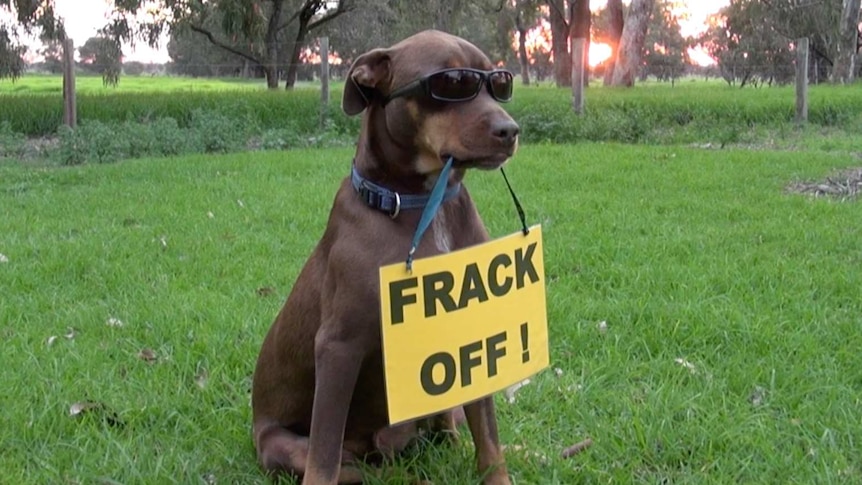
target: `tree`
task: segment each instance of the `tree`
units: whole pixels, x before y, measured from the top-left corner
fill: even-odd
[[[24,55],[26,52],[26,48],[12,41],[12,36],[5,26],[0,26],[0,78],[9,77],[13,79],[17,79],[23,71],[25,67]]]
[[[839,38],[837,42],[837,53],[831,79],[833,83],[852,83],[854,78],[856,58],[859,47],[860,32],[859,28],[860,18],[860,7],[862,7],[862,0],[844,0],[842,13],[839,25]]]
[[[285,85],[287,89],[293,88],[301,51],[310,33],[351,10],[355,0],[136,0],[114,0],[114,17],[105,31],[118,41],[142,38],[152,45],[156,44],[162,32],[185,28],[197,33],[214,45],[248,61],[263,70],[269,88],[274,89],[278,87],[280,68],[286,66]],[[217,30],[207,25],[208,17],[217,14],[221,16],[221,24]],[[134,18],[142,10],[151,11],[150,20],[138,23]]]
[[[615,63],[624,26],[624,14],[622,0],[608,0],[606,10],[607,27],[606,36],[602,38],[603,42],[610,46],[612,50],[610,60],[607,64],[604,76],[603,85],[611,85],[613,76]]]
[[[114,40],[101,36],[89,38],[78,50],[81,65],[84,69],[94,73],[101,74],[105,85],[117,86],[122,66],[122,51]]]
[[[24,67],[23,56],[26,52],[26,48],[19,43],[19,37],[22,32],[29,34],[38,33],[44,40],[65,38],[62,22],[56,17],[53,0],[0,0],[0,14],[4,14],[2,18],[10,18],[11,22],[0,21],[0,79],[5,77],[18,78]]]
[[[754,0],[733,0],[728,6],[720,10],[709,22],[711,27],[697,40],[717,62],[722,76],[728,84],[733,85],[738,82],[741,87],[751,84],[756,86],[762,83],[785,83],[792,80],[794,71],[793,62],[794,55],[790,48],[791,38],[786,33],[791,25],[801,28],[799,24],[788,24],[780,19],[780,13],[766,3]]]
[[[689,62],[687,50],[692,42],[682,35],[679,22],[680,18],[674,13],[674,3],[670,0],[658,0],[655,4],[644,45],[644,66],[643,77],[650,75],[654,76],[661,81],[669,81],[673,82],[683,74]]]
[[[63,47],[60,41],[52,40],[43,43],[43,46],[39,53],[44,59],[44,68],[49,72],[53,74],[59,74],[63,72]]]
[[[534,21],[535,7],[532,3],[527,0],[515,0],[514,7],[515,28],[518,34],[518,58],[522,84],[525,85],[530,85],[529,60],[526,47],[526,39],[528,30],[528,26],[531,20]]]
[[[640,66],[641,56],[649,24],[649,20],[655,0],[632,0],[625,22],[618,50],[611,83],[614,86],[633,86],[635,77]]]
[[[186,28],[171,29],[167,50],[172,62],[169,67],[170,72],[181,75],[200,77],[223,76],[233,74],[238,71],[244,73],[248,71],[246,67],[249,61],[209,42],[201,40],[201,35]],[[218,29],[222,21],[219,13],[215,13],[207,17],[205,27],[210,30]],[[240,48],[239,44],[232,44],[236,48]]]
[[[426,29],[441,29],[469,40],[488,54],[492,61],[507,64],[514,58],[512,44],[514,2],[507,0],[427,0],[420,2],[413,0],[353,0],[353,8],[348,15],[340,16],[320,29],[320,34],[329,36],[331,50],[338,53],[347,64],[359,55],[373,48],[389,46],[413,34]],[[544,0],[520,0],[534,6]]]
[[[545,0],[549,7],[549,16],[551,29],[554,76],[555,82],[558,87],[571,86],[571,58],[568,45],[569,43],[570,29],[567,11],[567,0]]]

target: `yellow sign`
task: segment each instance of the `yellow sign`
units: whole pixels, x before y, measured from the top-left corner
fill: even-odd
[[[521,232],[476,246],[447,254],[413,261],[413,272],[408,272],[403,262],[380,268],[382,336],[389,419],[392,424],[435,413],[477,400],[525,379],[549,365],[549,357],[541,226],[533,226],[527,236]]]

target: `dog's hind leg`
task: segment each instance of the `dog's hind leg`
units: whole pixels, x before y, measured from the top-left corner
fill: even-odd
[[[275,423],[263,427],[256,433],[258,453],[261,467],[268,475],[275,476],[285,474],[297,477],[303,476],[305,472],[308,454],[308,438],[294,433]],[[354,455],[346,450],[342,450],[342,462],[338,479],[338,484],[349,484],[362,483],[363,479],[362,474],[357,468],[349,464],[355,460]]]

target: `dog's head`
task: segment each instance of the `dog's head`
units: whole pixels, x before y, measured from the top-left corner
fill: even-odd
[[[441,32],[431,30],[416,34],[389,48],[375,49],[357,58],[351,67],[345,85],[342,106],[347,115],[355,115],[367,110],[364,128],[370,149],[379,158],[387,159],[386,152],[393,144],[406,159],[397,163],[410,165],[409,169],[415,173],[426,174],[440,169],[446,157],[454,156],[458,167],[491,169],[502,166],[517,149],[519,127],[499,104],[511,97],[512,73],[496,70],[486,55],[472,44],[458,37]]]

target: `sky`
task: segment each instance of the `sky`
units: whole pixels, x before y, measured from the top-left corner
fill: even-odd
[[[67,34],[74,40],[76,47],[80,47],[91,37],[96,36],[99,29],[106,24],[111,11],[111,0],[55,0],[56,9],[59,15],[65,19]],[[137,42],[134,48],[130,46],[124,46],[124,60],[134,61],[164,63],[171,60],[167,54],[166,39],[160,49],[152,49],[143,42]]]
[[[75,46],[82,46],[87,39],[96,35],[99,28],[105,24],[110,12],[111,0],[54,0],[58,12],[66,21],[66,28],[69,35],[75,42]],[[708,15],[727,5],[730,0],[680,0],[682,6],[680,10],[688,14],[688,18],[681,21],[682,35],[690,35],[698,33],[705,28],[705,21]],[[134,48],[128,46],[124,47],[125,59],[146,62],[155,62],[159,63],[169,61],[165,40],[159,49],[152,49],[142,42],[138,42]],[[591,0],[591,7],[595,10],[604,6],[605,0]],[[702,53],[692,53],[693,56],[706,55]]]

